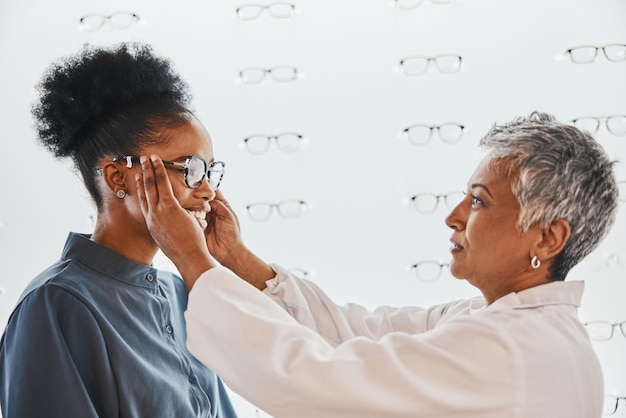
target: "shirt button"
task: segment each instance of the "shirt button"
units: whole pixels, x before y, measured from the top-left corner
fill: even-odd
[[[146,276],[146,280],[150,282],[153,282],[154,281],[154,277],[153,274],[149,273]]]
[[[191,375],[189,377],[188,375],[188,380],[192,385],[196,383],[196,380],[195,376]]]
[[[171,325],[169,324],[167,324],[165,328],[166,328],[166,332],[169,334],[171,334],[173,331],[173,329]]]

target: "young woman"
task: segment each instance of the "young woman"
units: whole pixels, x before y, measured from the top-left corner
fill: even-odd
[[[201,123],[186,106],[190,98],[185,84],[173,70],[170,62],[154,55],[150,47],[137,44],[122,44],[108,49],[86,47],[78,54],[60,60],[46,72],[39,86],[40,97],[33,109],[40,141],[57,157],[71,157],[96,205],[98,214],[94,232],[89,235],[70,233],[60,259],[32,281],[23,294],[10,318],[0,345],[0,401],[4,418],[22,417],[236,417],[220,378],[195,359],[186,349],[186,332],[183,313],[187,305],[187,292],[181,278],[154,268],[152,262],[158,248],[148,229],[137,198],[134,177],[140,169],[136,156],[153,153],[160,155],[167,165],[173,195],[202,228],[206,227],[206,215],[224,173],[224,163],[214,160],[211,138]]]

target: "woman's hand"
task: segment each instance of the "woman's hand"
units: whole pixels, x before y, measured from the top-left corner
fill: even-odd
[[[209,252],[204,234],[196,219],[182,207],[173,194],[172,188],[164,166],[159,157],[154,155],[149,159],[144,156],[140,157],[142,174],[136,174],[137,193],[141,209],[145,217],[147,226],[153,238],[162,251],[175,264],[182,276],[188,289],[192,287],[199,276],[205,271],[216,266],[216,262]]]
[[[211,203],[212,209],[207,218],[208,226],[205,231],[207,243],[210,252],[221,264],[237,274],[241,278],[261,290],[266,287],[265,282],[274,277],[275,273],[270,266],[254,254],[246,247],[241,238],[238,218],[221,191],[217,190],[215,199]]]
[[[205,231],[206,237],[206,242],[210,253],[214,256],[217,261],[226,266],[230,264],[228,260],[247,250],[241,239],[240,228],[238,218],[228,202],[224,197],[221,191],[217,190],[216,195],[214,200],[210,202],[212,211],[208,213],[207,219],[208,225]]]

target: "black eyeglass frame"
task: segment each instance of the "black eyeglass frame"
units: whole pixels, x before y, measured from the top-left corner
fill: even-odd
[[[186,186],[190,188],[195,189],[200,187],[205,178],[207,178],[210,187],[215,190],[218,189],[222,181],[225,171],[225,163],[221,161],[214,161],[209,164],[203,157],[195,155],[185,156],[185,162],[181,162],[162,160],[163,163],[166,167],[171,166],[183,168],[184,172],[184,181]],[[203,177],[199,180],[197,185],[191,185],[188,180],[189,164],[192,158],[199,159],[203,162],[205,167]],[[140,161],[139,157],[133,156],[120,156],[112,159],[113,162],[117,162],[126,161],[127,168],[131,168],[133,163],[139,163]],[[219,173],[219,179],[215,183],[215,187],[211,186],[212,180],[211,173]],[[221,166],[221,170],[214,170],[212,169],[217,166]]]
[[[611,399],[612,408],[609,410],[604,409],[603,412],[603,416],[607,416],[614,415],[616,412],[619,406],[619,401],[622,400],[626,401],[626,396],[605,395],[604,404],[604,408],[606,408],[607,403],[607,399]]]
[[[626,60],[626,59],[616,58],[608,53],[607,50],[609,48],[614,49],[612,48],[618,47],[622,49],[626,49],[626,44],[610,44],[601,46],[589,45],[581,45],[574,47],[570,48],[564,53],[569,56],[573,63],[578,64],[589,64],[594,62],[598,55],[598,51],[601,49],[606,59],[611,62],[622,62]],[[588,61],[581,61],[574,58],[573,51],[583,49],[585,48],[595,50],[592,58]]]

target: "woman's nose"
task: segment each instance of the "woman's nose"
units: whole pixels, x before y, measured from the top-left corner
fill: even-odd
[[[463,200],[454,207],[445,219],[445,222],[448,227],[455,230],[464,230],[465,224],[467,217],[467,212],[466,207],[468,204],[467,195]]]
[[[210,186],[207,177],[202,182],[198,188],[194,189],[194,196],[204,199],[208,201],[212,201],[216,196],[216,191]]]

